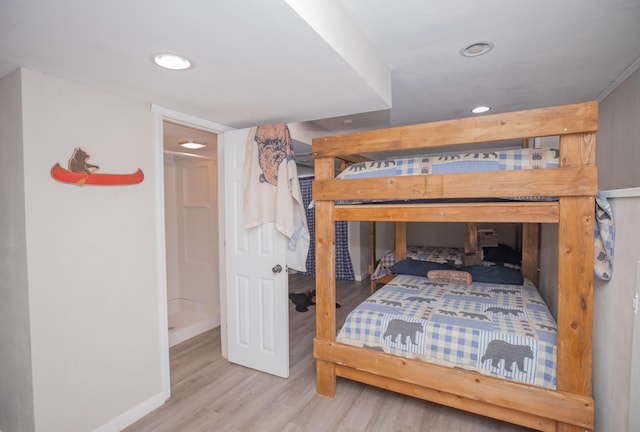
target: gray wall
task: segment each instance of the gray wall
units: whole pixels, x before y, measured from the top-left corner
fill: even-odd
[[[601,190],[619,189],[623,188],[640,187],[640,123],[640,71],[636,71],[600,103],[599,118],[599,130],[597,136],[597,162],[599,169],[599,184]]]
[[[595,402],[595,430],[599,432],[620,431],[638,431],[637,426],[630,423],[630,412],[636,412],[639,408],[637,399],[630,399],[630,394],[638,394],[640,385],[637,365],[632,367],[633,328],[636,318],[631,307],[636,287],[636,267],[640,259],[640,236],[636,227],[640,216],[640,198],[611,198],[610,202],[613,208],[616,237],[612,280],[606,282],[596,278],[594,285],[593,354],[593,395]],[[599,172],[599,190],[609,190],[640,187],[640,81],[640,71],[636,71],[600,103],[596,161]],[[557,316],[556,286],[557,282],[557,226],[543,224],[541,232],[541,275],[539,287],[552,312]]]
[[[593,355],[594,367],[593,379],[597,431],[636,431],[638,426],[629,423],[629,413],[639,411],[638,399],[630,399],[630,394],[638,394],[640,383],[638,365],[632,366],[633,325],[638,318],[633,314],[632,305],[633,297],[636,292],[637,264],[640,260],[640,237],[637,226],[640,215],[640,197],[610,198],[613,210],[616,233],[613,274],[610,282],[596,280],[594,294],[594,324]],[[640,86],[640,71],[636,71],[601,102],[599,128],[597,139],[597,161],[599,172],[599,185],[601,190],[607,190],[640,187]]]

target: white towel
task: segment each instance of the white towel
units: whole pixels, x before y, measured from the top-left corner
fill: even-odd
[[[251,128],[247,142],[243,174],[244,184],[244,226],[249,229],[265,223],[274,223],[277,229],[289,239],[287,251],[287,266],[302,272],[306,272],[306,262],[310,241],[292,146],[290,134],[286,122]]]

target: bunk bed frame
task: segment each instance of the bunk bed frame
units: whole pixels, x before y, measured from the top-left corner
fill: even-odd
[[[594,429],[594,403],[592,397],[592,321],[594,212],[597,178],[595,139],[598,120],[598,102],[577,104],[445,121],[314,139],[312,149],[315,160],[315,180],[313,188],[316,216],[316,336],[314,340],[318,393],[334,398],[338,376],[542,431],[580,431]],[[339,220],[356,221],[512,223],[524,223],[524,258],[537,251],[537,230],[540,223],[558,224],[558,312],[557,389],[553,390],[434,364],[422,362],[336,342],[335,239],[334,222]],[[560,167],[555,169],[423,175],[342,180],[335,180],[335,159],[351,162],[366,160],[361,154],[420,149],[544,136],[560,136]],[[490,197],[505,198],[515,196],[554,196],[558,201],[547,201],[441,204],[376,204],[336,205],[335,200],[475,198]],[[531,277],[538,268],[523,268],[524,276]]]
[[[521,270],[522,274],[537,286],[538,282],[539,260],[539,223],[523,223],[520,231],[521,239],[522,255]],[[464,265],[473,265],[478,264],[482,261],[478,237],[478,224],[474,222],[465,222],[464,227]],[[407,257],[407,222],[394,222],[394,254],[396,262]],[[368,269],[369,274],[373,274],[378,264],[378,258],[376,254],[377,239],[375,222],[370,222],[370,261]],[[380,285],[388,284],[396,275],[387,274],[378,279],[370,281],[372,294]]]

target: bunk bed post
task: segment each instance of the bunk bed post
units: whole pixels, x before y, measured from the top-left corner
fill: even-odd
[[[404,260],[407,256],[407,222],[395,222],[395,257],[396,261]]]
[[[370,276],[373,275],[376,268],[376,259],[377,261],[376,248],[377,244],[376,237],[376,221],[370,221],[370,262],[368,271]],[[376,284],[375,280],[371,279],[370,282],[371,293],[375,292]]]
[[[475,265],[480,264],[481,258],[478,243],[478,224],[474,222],[468,222],[464,224],[465,243],[464,244],[464,265]]]
[[[558,275],[558,327],[557,388],[562,391],[592,397],[592,328],[593,306],[593,261],[594,247],[593,243],[595,198],[591,196],[578,196],[574,197],[561,197],[559,204],[559,234],[558,250],[559,254]],[[566,167],[575,166],[595,166],[595,133],[563,135],[560,142],[561,165]],[[584,428],[566,424],[559,424],[558,432],[582,432]]]
[[[334,202],[327,200],[317,200],[315,204],[316,220],[315,224],[316,234],[316,256],[322,258],[316,261],[316,339],[335,341],[336,335],[336,284]],[[316,359],[317,393],[334,398],[336,389],[336,368],[334,363]],[[333,158],[318,158],[315,162],[315,179],[320,180],[334,179],[334,163]]]
[[[521,269],[523,276],[532,281],[534,285],[538,286],[539,256],[539,223],[522,223],[522,258]]]

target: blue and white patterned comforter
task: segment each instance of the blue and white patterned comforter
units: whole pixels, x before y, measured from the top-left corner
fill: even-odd
[[[372,178],[390,176],[402,176],[432,174],[495,171],[552,168],[559,168],[559,149],[542,149],[520,148],[518,149],[502,150],[431,156],[419,156],[389,160],[373,161],[362,162],[351,165],[336,177],[339,179]]]
[[[557,326],[545,303],[532,283],[526,279],[523,286],[480,283],[465,285],[432,282],[422,277],[400,275],[376,292],[349,314],[337,337],[338,342],[382,351],[392,354],[454,367],[555,389],[556,383]]]

